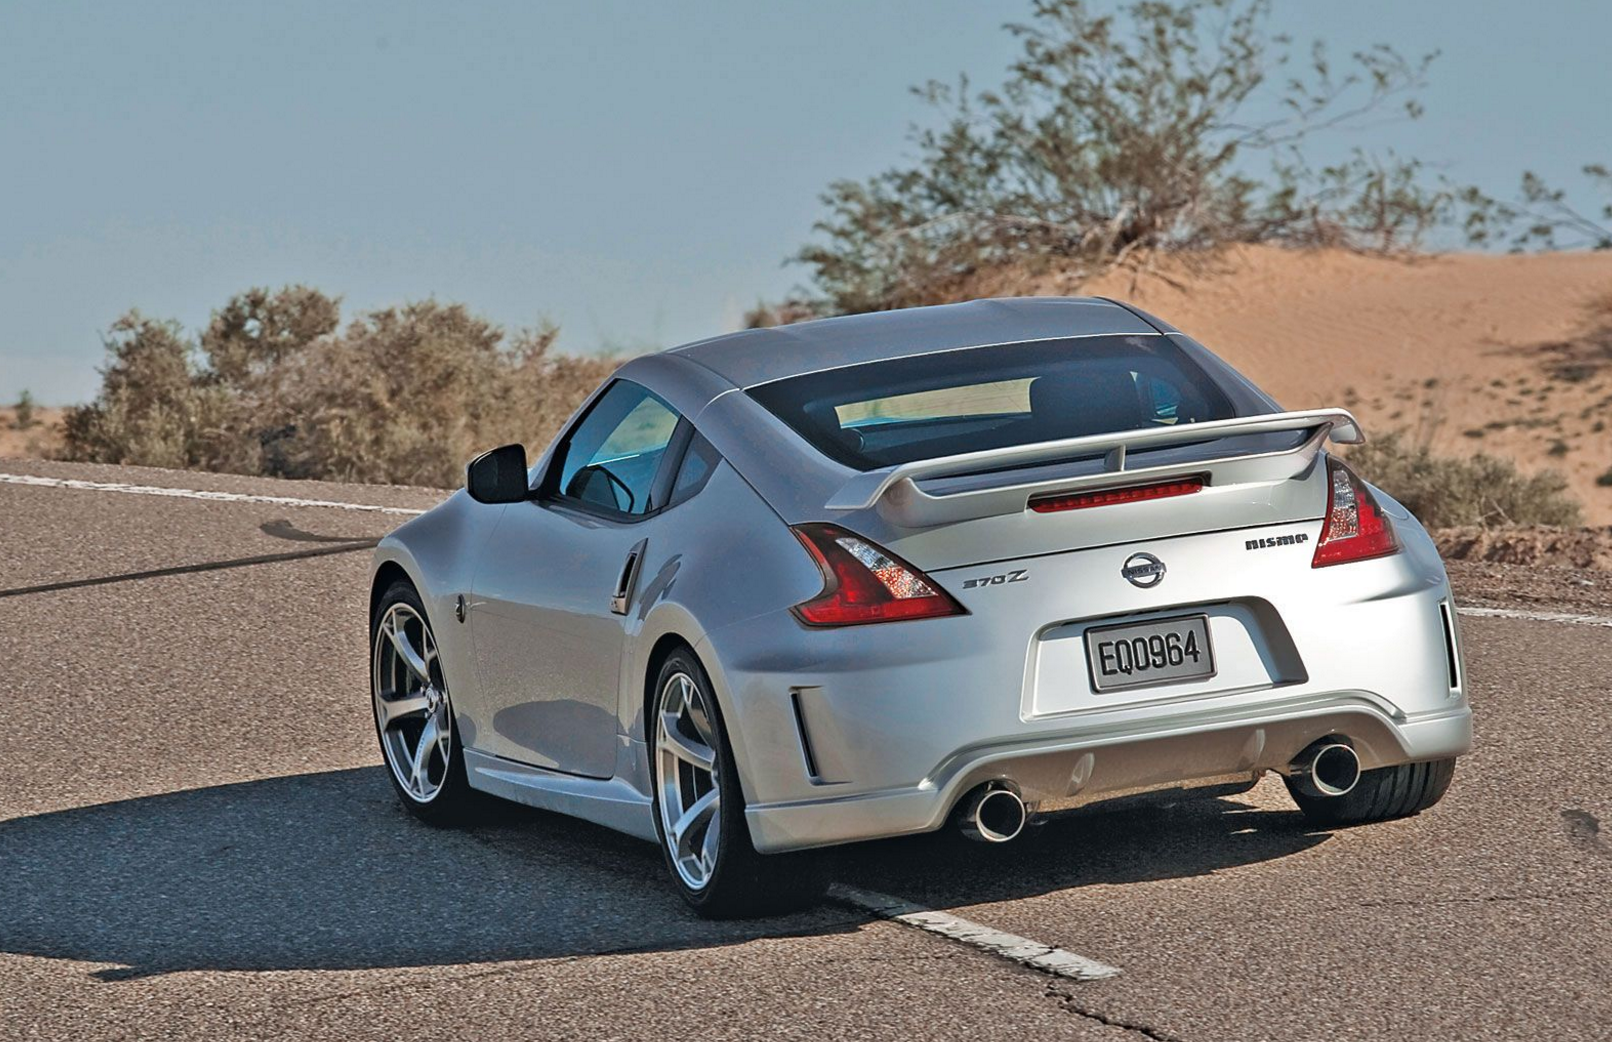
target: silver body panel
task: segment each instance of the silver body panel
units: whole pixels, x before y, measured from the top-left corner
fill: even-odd
[[[826,458],[741,391],[795,373],[901,355],[1074,335],[1170,336],[1224,380],[1243,380],[1171,327],[1108,301],[986,301],[737,334],[629,362],[616,376],[647,386],[693,423],[724,458],[697,496],[639,521],[610,520],[545,501],[484,506],[462,492],[388,536],[376,551],[376,586],[405,574],[420,591],[436,634],[474,787],[653,839],[644,713],[653,660],[670,640],[691,646],[712,680],[738,768],[753,842],[763,851],[780,851],[937,829],[969,788],[997,778],[1017,783],[1028,802],[1049,807],[1281,768],[1317,737],[1350,736],[1366,769],[1464,754],[1472,738],[1465,688],[1448,582],[1433,543],[1404,509],[1379,493],[1405,547],[1395,556],[1314,570],[1309,559],[1328,502],[1321,435],[1262,464],[1231,465],[1225,482],[1183,499],[1046,515],[996,505],[945,519],[903,512],[898,495],[843,495],[881,481]],[[787,525],[830,520],[887,547],[926,572],[969,610],[962,616],[838,629],[807,629],[788,609],[820,592],[823,577]],[[1085,658],[1086,628],[1189,614],[1207,614],[1217,657],[1215,676],[1168,686],[1095,693]],[[978,478],[920,475],[895,481],[936,499],[1001,495]],[[1125,560],[1143,551],[1168,564],[1165,580],[1143,590],[1121,577]],[[622,559],[636,546],[642,554],[623,615],[609,610]],[[1076,475],[1025,471],[1024,480],[1050,488]],[[969,582],[1022,571],[1013,583]]]

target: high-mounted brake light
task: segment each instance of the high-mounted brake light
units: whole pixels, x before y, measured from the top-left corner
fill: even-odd
[[[1055,493],[1033,497],[1028,504],[1032,511],[1046,513],[1152,500],[1192,494],[1202,490],[1205,483],[1201,475],[1158,483],[1075,493]]]
[[[1390,520],[1376,501],[1366,483],[1339,459],[1329,456],[1327,460],[1329,487],[1327,515],[1312,560],[1312,568],[1389,556],[1400,551],[1401,547]]]
[[[811,626],[840,626],[965,614],[965,609],[926,576],[887,551],[834,525],[816,522],[791,528],[817,563],[826,581],[821,595],[792,608],[797,617]]]

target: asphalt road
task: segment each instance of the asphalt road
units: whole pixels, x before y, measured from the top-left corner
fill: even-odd
[[[837,859],[837,879],[1079,953],[1123,970],[1110,981],[1063,981],[839,903],[783,920],[711,925],[683,911],[651,847],[569,819],[520,810],[468,832],[432,831],[396,809],[373,740],[364,674],[366,545],[400,520],[395,514],[0,484],[0,1038],[749,1038],[758,1037],[1178,1039],[1612,1038],[1612,834],[1612,707],[1612,630],[1496,617],[1464,620],[1479,738],[1443,804],[1415,819],[1331,833],[1307,828],[1273,782],[1237,799],[1057,817],[1014,846],[988,850],[926,837],[849,850]],[[406,507],[429,506],[437,493],[0,460],[0,472]]]

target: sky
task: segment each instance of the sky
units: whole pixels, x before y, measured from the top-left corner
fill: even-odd
[[[326,3],[0,1],[0,402],[27,389],[48,405],[93,397],[105,328],[129,307],[197,329],[235,292],[302,281],[343,297],[345,314],[426,297],[458,301],[512,329],[554,320],[567,350],[641,352],[737,328],[743,310],[806,281],[806,270],[782,262],[809,238],[830,180],[865,177],[911,156],[905,130],[926,112],[907,87],[966,71],[977,85],[996,83],[1016,48],[1000,25],[1024,17],[1029,0],[711,0],[703,2]],[[1359,142],[1424,158],[1453,178],[1507,194],[1525,167],[1572,188],[1584,162],[1612,160],[1612,5],[1602,0],[1350,0],[1276,0],[1273,30],[1328,41],[1337,54],[1385,40],[1410,55],[1438,49],[1422,121],[1373,127]]]

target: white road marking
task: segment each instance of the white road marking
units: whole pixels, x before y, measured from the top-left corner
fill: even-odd
[[[1582,625],[1598,627],[1612,627],[1612,617],[1581,614],[1484,607],[1459,607],[1458,612],[1463,615]]]
[[[335,501],[161,487],[0,473],[0,483],[41,487],[49,487],[213,501],[253,503],[295,507],[317,507],[405,516],[418,516],[424,510]]]
[[[227,502],[256,503],[282,506],[327,508],[401,516],[418,516],[426,511],[419,509],[293,497],[235,493],[46,477],[31,475],[0,473],[0,484],[9,484]],[[1484,607],[1460,607],[1460,614],[1479,617],[1492,617],[1612,628],[1612,617],[1582,614]]]
[[[933,910],[891,896],[836,884],[831,893],[837,899],[885,919],[936,934],[1018,964],[1052,975],[1080,981],[1095,981],[1114,977],[1122,973],[1119,969],[1073,953],[1016,935],[999,931],[947,913]]]

